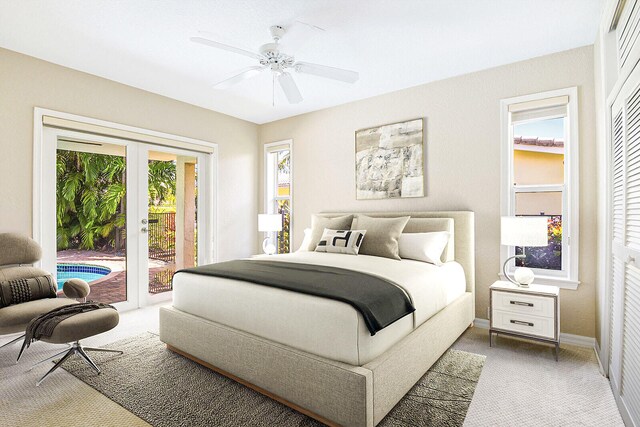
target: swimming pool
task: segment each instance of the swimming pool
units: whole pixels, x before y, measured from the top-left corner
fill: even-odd
[[[80,264],[62,263],[57,265],[57,279],[58,289],[62,289],[64,282],[72,278],[78,278],[87,282],[91,282],[99,279],[109,274],[112,270],[106,267],[88,264]]]

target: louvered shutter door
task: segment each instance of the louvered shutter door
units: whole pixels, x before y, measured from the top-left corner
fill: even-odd
[[[610,270],[610,301],[609,374],[614,394],[619,398],[621,412],[624,418],[633,425],[640,425],[640,69],[636,69],[626,81],[611,109],[612,116],[611,143],[611,234],[612,238]]]
[[[610,359],[609,366],[610,376],[615,376],[616,384],[620,383],[619,375],[620,369],[620,356],[619,352],[621,339],[619,332],[622,325],[618,320],[621,313],[619,297],[624,281],[624,261],[614,256],[612,258],[612,285],[610,305],[611,315],[610,330],[609,351]]]
[[[640,270],[632,265],[628,265],[626,270],[625,279],[624,321],[623,330],[622,365],[622,378],[620,390],[620,394],[621,398],[624,402],[630,417],[634,421],[637,426],[640,422]]]
[[[609,369],[609,374],[614,386],[619,385],[620,381],[621,354],[620,349],[622,321],[621,317],[622,311],[620,294],[624,286],[625,265],[623,259],[624,255],[625,205],[625,159],[624,114],[622,103],[618,104],[613,118],[612,141],[612,191],[611,195],[612,219],[612,237],[610,307]]]
[[[636,85],[625,103],[625,143],[626,147],[625,164],[626,179],[625,190],[625,235],[628,260],[625,270],[623,297],[623,310],[620,396],[625,405],[629,415],[636,425],[640,424],[640,274],[640,270],[636,266],[636,259],[640,264],[640,91],[640,87]]]
[[[629,63],[633,62],[633,60],[637,55],[637,46],[636,42],[640,33],[640,3],[636,0],[632,0],[627,2],[621,16],[620,22],[616,30],[618,53],[618,59],[619,67],[622,68]]]
[[[640,90],[636,89],[625,103],[626,115],[625,113],[626,123],[626,148],[625,164],[626,180],[626,201],[625,238],[627,246],[640,251]]]

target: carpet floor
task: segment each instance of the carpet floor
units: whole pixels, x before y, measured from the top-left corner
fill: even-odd
[[[272,426],[293,427],[320,426],[321,424],[275,401],[166,349],[155,334],[147,333],[111,344],[106,347],[125,351],[121,357],[106,353],[91,353],[103,372],[100,376],[78,359],[65,363],[65,369],[95,389],[154,426],[158,427],[181,426]],[[485,360],[485,356],[450,349],[409,392],[381,423],[380,427],[421,426],[462,426]]]
[[[624,427],[607,379],[600,374],[593,349],[561,344],[560,361],[554,361],[552,347],[543,344],[504,337],[497,338],[494,347],[488,347],[488,330],[475,327],[467,330],[451,348],[487,356],[464,423],[464,427],[509,426],[529,427],[564,426]],[[41,427],[149,427],[148,423],[105,396],[63,369],[56,371],[38,388],[34,384],[47,370],[46,365],[27,371],[31,365],[62,350],[62,347],[37,341],[27,351],[18,365],[14,362],[20,346],[10,346],[0,350],[0,427],[36,426]],[[158,311],[160,306],[156,305],[122,313],[118,327],[106,333],[83,340],[84,345],[95,347],[103,346],[121,339],[132,337],[149,331],[158,333]],[[11,337],[0,337],[0,344],[8,341]]]

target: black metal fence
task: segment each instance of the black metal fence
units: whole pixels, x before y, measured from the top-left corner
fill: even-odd
[[[149,258],[160,260],[167,262],[175,262],[175,213],[171,212],[165,213],[149,213],[148,220]]]
[[[172,284],[172,277],[175,270],[176,253],[175,244],[175,233],[176,229],[175,218],[175,213],[171,212],[164,213],[149,213],[148,220],[149,258],[155,260],[164,261],[167,265],[160,267],[153,267],[149,269],[149,293],[159,293],[171,290]]]

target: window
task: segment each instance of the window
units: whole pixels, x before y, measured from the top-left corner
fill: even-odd
[[[266,213],[282,213],[283,221],[282,231],[274,233],[273,237],[276,241],[277,253],[287,253],[291,252],[291,223],[292,201],[292,184],[291,180],[292,174],[291,141],[283,141],[265,145],[265,180],[266,188],[265,201],[266,205],[265,208]]]
[[[548,223],[548,245],[544,247],[517,247],[501,248],[502,261],[515,254],[524,254],[526,258],[515,260],[510,267],[523,266],[531,268],[536,273],[536,283],[554,284],[566,288],[576,289],[578,284],[578,184],[577,90],[572,88],[503,100],[501,104],[502,124],[502,184],[501,213],[505,216],[546,216]]]

